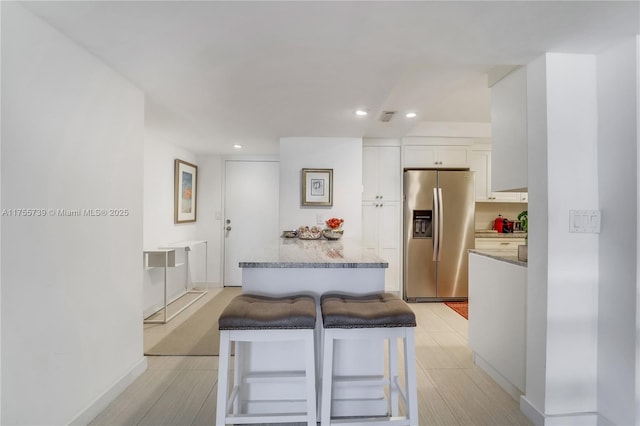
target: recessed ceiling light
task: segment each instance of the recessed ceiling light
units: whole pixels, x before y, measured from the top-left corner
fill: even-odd
[[[235,149],[239,149],[243,148],[243,145],[238,144],[234,144],[233,147]]]
[[[358,116],[363,117],[368,115],[368,112],[365,110],[358,109],[360,110],[356,110],[355,113]]]
[[[408,112],[407,114],[406,112],[406,117],[409,118],[415,118],[417,115],[417,113],[413,112]]]

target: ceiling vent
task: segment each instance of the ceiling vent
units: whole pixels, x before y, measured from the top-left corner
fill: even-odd
[[[396,111],[383,111],[380,116],[380,121],[384,122],[388,122],[392,120],[396,113]]]

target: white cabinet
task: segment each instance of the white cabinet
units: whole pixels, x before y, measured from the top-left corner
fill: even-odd
[[[423,145],[404,145],[404,167],[432,167],[436,168],[443,167],[469,167],[469,147],[461,145],[457,146]]]
[[[363,174],[362,239],[365,249],[377,255],[388,262],[389,266],[385,272],[385,290],[395,292],[400,292],[401,262],[401,197],[402,172],[400,146],[367,145],[363,147]]]
[[[492,178],[492,150],[484,148],[482,149],[472,149],[469,154],[470,162],[470,169],[476,172],[475,176],[476,188],[476,202],[527,202],[528,198],[528,193],[514,192],[493,192],[491,184]]]
[[[525,392],[526,311],[526,291],[527,279],[525,267],[471,253],[469,257],[469,304],[468,343],[473,352],[474,362],[486,372],[515,399]]]
[[[364,202],[362,210],[362,222],[363,226],[362,235],[362,242],[365,249],[377,255],[388,262],[389,266],[386,270],[385,275],[385,291],[400,292],[401,264],[401,203],[397,202]]]
[[[494,190],[520,190],[528,187],[527,176],[527,148],[528,142],[527,131],[527,80],[526,67],[522,67],[505,76],[491,87],[492,111],[492,136],[493,152],[492,179],[491,184]]]
[[[400,146],[365,146],[363,149],[363,201],[399,201],[401,197],[401,179]]]

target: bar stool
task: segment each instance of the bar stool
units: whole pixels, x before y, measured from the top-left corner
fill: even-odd
[[[316,304],[313,298],[308,296],[276,297],[242,294],[234,298],[225,308],[218,321],[220,332],[220,347],[216,422],[217,426],[228,424],[307,422],[308,425],[316,425],[316,398],[314,329],[316,321]],[[304,342],[305,352],[305,371],[299,371],[262,373],[245,371],[244,342],[270,342],[277,341],[288,342],[297,340]],[[269,414],[257,413],[253,414],[247,413],[246,406],[249,401],[242,399],[249,395],[248,389],[252,383],[275,383],[293,381],[305,381],[305,394],[296,401],[286,400],[290,403],[304,403],[307,412]],[[233,386],[229,393],[230,342],[235,342],[235,362]]]
[[[323,351],[322,389],[320,405],[322,426],[342,423],[368,425],[380,423],[398,425],[418,426],[416,367],[414,339],[415,315],[404,301],[389,293],[383,293],[358,296],[335,293],[330,293],[321,296],[321,306],[324,328]],[[335,340],[357,340],[359,339],[379,339],[383,347],[384,341],[388,339],[388,376],[379,378],[333,376],[333,349]],[[358,419],[350,418],[340,419],[331,417],[332,394],[336,385],[345,386],[361,386],[365,383],[374,386],[389,386],[389,395],[387,402],[387,416]],[[404,388],[398,378],[398,363],[397,342],[399,338],[403,340],[404,352],[405,382]],[[399,396],[403,399],[406,409],[406,416],[399,417]]]

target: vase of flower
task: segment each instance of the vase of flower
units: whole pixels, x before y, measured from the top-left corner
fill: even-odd
[[[525,245],[518,245],[518,259],[522,261],[528,261],[528,211],[524,210],[517,217],[518,220],[520,220],[522,229],[525,233]]]

